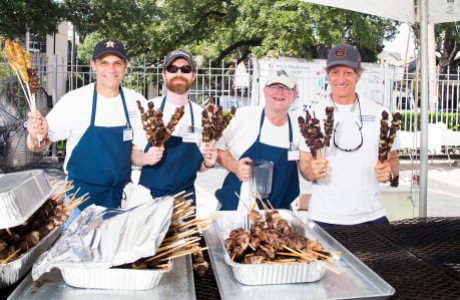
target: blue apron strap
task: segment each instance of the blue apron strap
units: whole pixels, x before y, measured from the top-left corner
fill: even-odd
[[[289,132],[289,145],[291,145],[293,141],[293,136],[292,125],[289,114],[288,115]]]
[[[94,85],[93,98],[92,109],[91,120],[90,127],[93,127],[94,125],[96,112],[97,104],[97,97],[96,84]]]
[[[120,85],[119,91],[122,101],[123,106],[126,119],[127,125],[128,123],[130,127],[132,127],[130,121],[129,116],[125,99],[123,90]]]

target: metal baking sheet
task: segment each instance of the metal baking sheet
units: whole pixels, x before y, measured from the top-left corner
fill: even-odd
[[[138,300],[147,299],[196,299],[192,266],[190,255],[173,260],[173,270],[163,275],[158,285],[152,289],[140,291],[118,290],[87,289],[71,287],[65,283],[59,270],[55,269],[41,276],[36,282],[32,282],[32,278],[30,274],[20,284],[13,292],[8,299],[33,299],[38,300],[61,299],[71,300],[92,299],[104,300],[105,299],[134,299]]]
[[[27,273],[32,267],[33,263],[37,260],[40,255],[49,249],[54,242],[59,236],[61,232],[61,226],[55,228],[49,233],[36,245],[31,249],[27,252],[23,254],[18,258],[4,265],[0,266],[0,289],[11,285],[15,283]]]
[[[282,300],[289,299],[386,299],[395,293],[395,289],[358,259],[350,252],[327,233],[313,222],[308,220],[303,220],[310,229],[318,238],[320,242],[338,251],[342,252],[340,259],[336,261],[337,269],[342,275],[338,275],[329,270],[320,281],[309,283],[284,284],[252,286],[244,285],[236,281],[233,275],[231,267],[224,260],[225,251],[219,237],[219,228],[215,223],[204,234],[211,260],[221,298],[230,300],[255,299],[269,299],[274,300],[278,299]],[[220,212],[223,213],[233,213],[231,212]]]
[[[4,174],[0,175],[0,228],[10,228],[21,224],[29,218],[48,198],[53,193],[53,188],[47,177],[43,170],[31,170],[21,172]]]

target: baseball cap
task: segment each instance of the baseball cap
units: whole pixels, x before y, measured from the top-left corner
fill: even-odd
[[[163,68],[165,68],[172,64],[177,59],[181,58],[185,59],[194,69],[196,66],[196,64],[191,54],[184,50],[178,49],[170,52],[165,56],[163,64]]]
[[[297,82],[297,80],[294,74],[288,71],[281,69],[279,70],[273,70],[269,72],[266,82],[266,85],[269,86],[276,83],[279,83],[284,85],[291,89],[292,89],[296,86]]]
[[[350,67],[355,69],[360,65],[361,59],[359,52],[352,46],[348,44],[341,44],[333,47],[330,49],[327,59],[327,68],[338,65],[342,65]]]
[[[94,49],[93,54],[93,60],[95,60],[107,54],[112,54],[117,56],[125,60],[127,60],[126,56],[126,52],[124,46],[122,42],[114,38],[109,38],[101,41],[97,43]]]

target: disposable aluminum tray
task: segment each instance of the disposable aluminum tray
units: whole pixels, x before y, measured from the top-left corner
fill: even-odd
[[[162,277],[167,272],[161,269],[156,270],[154,269],[146,270],[138,269],[122,269],[118,268],[106,269],[92,269],[70,268],[62,268],[61,270],[64,281],[71,286],[81,288],[106,289],[123,290],[144,290],[151,289],[158,285]]]
[[[312,282],[320,280],[324,275],[326,271],[325,262],[300,263],[287,265],[285,264],[243,264],[232,261],[227,251],[225,251],[225,261],[231,268],[236,280],[241,283],[248,285],[254,285],[277,284],[307,282]],[[248,222],[248,213],[237,211],[235,212],[221,212],[217,221],[219,229],[219,237],[222,245],[224,245],[226,239],[231,231],[235,229],[240,228],[250,231],[250,226]],[[292,228],[294,233],[304,236],[311,240],[318,240],[317,236],[308,230],[304,224],[290,212],[285,210],[279,210],[281,217],[287,220]],[[337,259],[340,257],[334,254],[333,258]]]
[[[51,247],[55,240],[59,237],[60,233],[60,227],[56,227],[36,245],[31,249],[27,252],[23,254],[18,258],[0,267],[0,288],[8,287],[16,282],[21,278],[31,269],[33,264],[39,256]]]
[[[46,201],[53,191],[52,186],[43,170],[31,170],[21,172],[4,174],[0,175],[0,228],[10,228],[21,224],[25,221]]]
[[[32,278],[30,274],[23,280],[13,292],[8,299],[31,299],[38,300],[61,299],[71,300],[92,299],[104,300],[113,299],[134,299],[138,300],[165,299],[178,299],[191,300],[196,298],[191,258],[188,256],[173,259],[174,268],[162,276],[158,285],[152,289],[142,290],[99,289],[85,289],[72,287],[65,283],[59,269],[55,269],[42,275],[36,282],[32,282]]]
[[[326,248],[342,252],[339,260],[336,261],[336,270],[342,274],[338,275],[328,269],[321,280],[305,283],[266,285],[245,285],[238,282],[233,274],[232,267],[224,261],[226,253],[221,240],[218,222],[214,223],[204,234],[206,243],[209,248],[210,259],[215,275],[221,298],[231,300],[254,299],[269,299],[273,300],[296,299],[386,299],[395,293],[395,289],[364,264],[326,232],[309,219],[303,221],[309,232],[315,235]],[[227,212],[220,212],[218,219],[231,219],[232,214],[236,220],[241,217],[239,212],[231,211]]]

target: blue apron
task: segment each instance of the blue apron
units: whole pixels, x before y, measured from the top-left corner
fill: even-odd
[[[164,145],[164,151],[162,159],[154,165],[148,165],[143,167],[140,176],[139,183],[150,190],[151,195],[155,198],[170,195],[174,195],[183,191],[187,193],[193,192],[193,197],[188,199],[195,199],[195,194],[194,183],[199,169],[203,161],[202,155],[196,143],[183,143],[182,137],[170,136]],[[191,118],[191,128],[194,128],[194,119],[192,105],[189,100],[189,106]],[[161,109],[164,110],[166,97],[164,97],[161,104]],[[145,152],[152,146],[150,142],[146,145]]]
[[[254,160],[268,160],[274,162],[274,167],[272,187],[272,191],[268,198],[273,207],[279,209],[289,209],[290,204],[300,193],[297,161],[288,161],[288,149],[272,146],[265,144],[260,141],[260,136],[265,117],[265,110],[263,110],[260,123],[259,132],[256,140],[251,146],[239,159],[243,157],[248,157]],[[231,171],[226,177],[221,188],[216,191],[215,195],[222,205],[221,210],[236,210],[238,206],[239,200],[235,194],[235,192],[239,193],[241,188],[241,183],[237,176]],[[289,132],[289,144],[292,143],[293,137],[291,121],[288,114]],[[259,203],[259,208],[263,208]]]
[[[96,87],[94,87],[91,121],[89,126],[80,140],[73,150],[67,165],[68,181],[73,181],[74,189],[68,192],[67,195],[74,193],[80,187],[77,197],[89,192],[90,199],[77,207],[81,210],[93,203],[97,205],[112,208],[119,207],[125,185],[130,181],[131,171],[131,164],[130,159],[132,147],[132,140],[124,141],[123,136],[124,130],[127,126],[109,127],[102,127],[94,125],[96,113],[97,101]],[[123,106],[127,124],[130,124],[128,113],[123,91],[120,86],[120,94]]]

